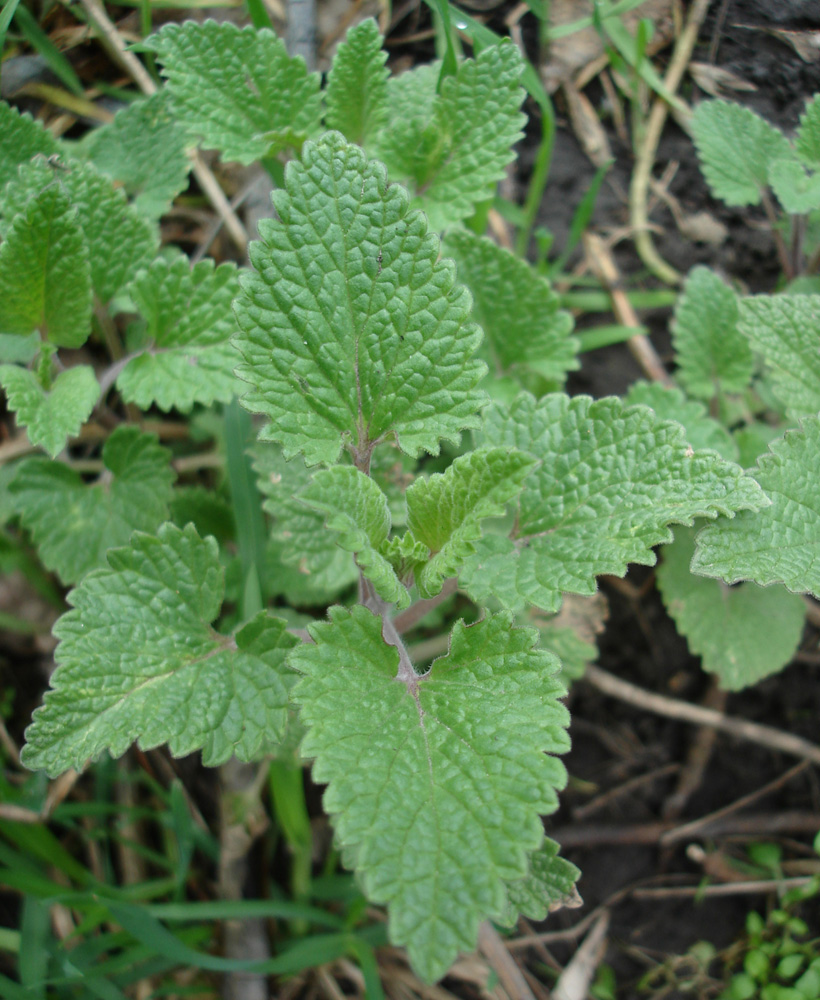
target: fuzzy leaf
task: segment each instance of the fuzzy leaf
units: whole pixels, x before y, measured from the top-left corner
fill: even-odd
[[[397,603],[401,609],[409,604],[409,594],[397,577],[390,562],[378,551],[387,540],[391,527],[391,520],[387,499],[373,479],[351,466],[336,466],[331,469],[318,470],[297,497],[303,503],[325,516],[325,526],[338,534],[338,543],[342,548],[355,554],[357,563],[366,577],[372,582],[378,594],[388,603]]]
[[[820,417],[811,417],[804,420],[800,430],[787,431],[784,437],[772,443],[769,452],[761,457],[753,474],[771,500],[771,506],[757,513],[742,513],[732,521],[707,526],[698,536],[692,571],[705,576],[716,577],[732,583],[742,580],[753,580],[762,585],[781,582],[794,592],[810,592],[820,598],[820,496],[816,488],[817,470],[820,465]]]
[[[328,77],[326,92],[327,111],[325,120],[328,128],[340,131],[350,141],[364,146],[388,122],[387,83],[389,72],[385,66],[387,54],[382,47],[382,38],[375,20],[367,19],[347,32],[346,39],[338,46]]]
[[[9,409],[15,412],[18,427],[26,427],[29,439],[33,445],[43,447],[53,458],[65,447],[67,438],[77,435],[81,427],[90,415],[99,397],[100,389],[91,366],[79,365],[59,373],[49,390],[43,389],[34,372],[12,365],[0,365],[0,383],[6,391]]]
[[[820,172],[807,172],[801,162],[794,157],[776,159],[769,166],[769,180],[774,193],[785,210],[792,214],[803,214],[820,207]]]
[[[730,690],[740,690],[781,669],[790,661],[801,639],[806,611],[803,599],[781,587],[762,588],[750,582],[731,588],[721,582],[693,575],[689,568],[695,549],[695,529],[677,529],[673,543],[664,547],[657,575],[657,581],[667,609],[694,654],[701,656],[703,669],[717,675],[722,688]]]
[[[315,603],[327,603],[324,596],[337,594],[359,577],[351,555],[339,547],[332,536],[324,529],[324,517],[306,507],[295,497],[310,481],[311,474],[299,457],[286,461],[278,447],[268,444],[259,444],[252,450],[254,470],[258,475],[257,484],[264,498],[263,507],[273,518],[271,537],[277,560],[302,574],[308,591],[317,591],[318,598]]]
[[[78,348],[84,343],[91,331],[92,297],[88,251],[74,210],[66,196],[57,186],[45,189],[27,204],[23,212],[16,217],[0,247],[0,332],[26,336],[38,329],[44,338],[61,347]]]
[[[123,184],[139,214],[157,219],[166,212],[176,196],[187,187],[191,163],[186,151],[186,136],[170,112],[167,91],[161,91],[146,99],[137,101],[118,112],[113,122],[97,129],[91,134],[88,149],[92,161],[101,173]]]
[[[520,499],[515,540],[486,537],[476,545],[477,553],[468,560],[460,579],[472,597],[481,603],[494,595],[513,610],[528,602],[548,611],[559,609],[562,591],[589,595],[595,592],[595,577],[600,574],[624,575],[630,562],[654,565],[653,546],[671,540],[670,523],[691,524],[695,517],[731,516],[739,509],[759,509],[768,502],[755,481],[713,452],[692,453],[680,424],[659,420],[649,408],[627,407],[615,397],[598,400],[554,394],[539,400],[523,392],[509,409],[496,404],[485,411],[484,442],[497,447],[516,447],[544,460],[528,479]]]
[[[91,165],[74,162],[57,167],[37,160],[19,169],[17,176],[6,188],[3,198],[3,211],[8,219],[21,212],[32,197],[36,197],[46,187],[60,186],[77,212],[78,221],[88,247],[92,286],[101,303],[107,303],[134,274],[154,257],[158,246],[158,239],[155,227],[141,216],[127,202],[123,191],[115,188],[110,180],[97,172]]]
[[[53,632],[61,641],[56,654],[58,665],[43,707],[35,712],[22,756],[26,766],[55,775],[72,766],[79,769],[106,749],[117,758],[135,741],[145,750],[166,742],[177,757],[201,748],[204,764],[216,766],[234,754],[249,761],[281,736],[285,728],[290,680],[284,657],[297,640],[287,632],[285,622],[261,613],[231,637],[218,635],[210,625],[220,612],[225,583],[215,540],[200,538],[191,524],[182,530],[168,522],[155,536],[135,532],[129,547],[109,551],[109,568],[92,571],[69,596],[74,608],[60,619]]]
[[[675,420],[685,428],[687,441],[695,450],[712,449],[729,461],[738,461],[738,448],[731,435],[723,425],[709,415],[703,403],[686,399],[682,391],[675,387],[667,387],[655,382],[639,381],[631,386],[625,398],[626,404],[649,406],[661,420]]]
[[[783,134],[750,109],[723,100],[703,101],[695,111],[690,124],[704,175],[714,196],[733,206],[756,205],[760,203],[762,192],[768,187],[768,165],[778,158],[790,158],[791,147]]]
[[[391,178],[407,185],[416,197],[414,205],[425,210],[432,230],[440,230],[472,215],[476,203],[492,195],[492,186],[503,178],[505,166],[514,158],[512,147],[521,138],[524,116],[519,112],[525,94],[519,83],[525,65],[515,45],[510,42],[486,47],[475,59],[463,60],[456,74],[443,79],[439,94],[435,93],[438,69],[425,67],[420,77],[415,70],[390,80],[387,99],[391,112],[390,125],[376,140],[375,149],[387,165]]]
[[[800,116],[800,123],[795,140],[795,149],[804,162],[816,168],[820,168],[820,95],[816,95],[807,102],[804,113]]]
[[[155,531],[168,517],[168,507],[175,475],[170,466],[170,451],[158,445],[155,438],[131,426],[123,426],[113,432],[103,448],[102,459],[106,470],[94,485],[86,484],[80,474],[64,464],[37,457],[19,463],[11,488],[17,513],[32,536],[44,565],[57,573],[65,584],[75,583],[91,570],[105,564],[105,554],[109,548],[127,544],[134,530]]]
[[[513,881],[508,884],[508,910],[498,921],[502,926],[513,927],[519,915],[541,922],[546,919],[550,911],[563,905],[576,906],[581,904],[574,885],[582,874],[578,868],[558,855],[559,844],[546,837],[543,845],[530,856],[529,871],[524,879]]]
[[[704,267],[696,267],[688,275],[683,292],[676,305],[672,331],[678,369],[677,376],[688,393],[700,399],[709,400],[720,392],[739,393],[747,389],[752,377],[755,362],[748,341],[738,329],[738,297],[714,272]]]
[[[407,946],[416,972],[429,982],[443,975],[460,951],[474,949],[480,920],[505,913],[508,882],[527,875],[529,854],[544,842],[540,815],[557,808],[556,790],[566,782],[563,766],[550,755],[567,750],[567,712],[559,700],[564,691],[552,676],[558,665],[553,657],[533,648],[535,631],[511,628],[509,614],[499,614],[467,627],[459,621],[452,631],[449,654],[436,660],[426,676],[397,681],[398,651],[382,640],[380,619],[359,605],[350,611],[337,607],[330,610],[331,622],[309,627],[316,645],[303,644],[291,654],[291,666],[304,675],[292,692],[308,730],[301,753],[314,760],[314,780],[328,784],[323,806],[335,818],[337,837],[372,901],[388,904],[390,936],[394,943]]]
[[[573,320],[569,313],[559,308],[559,299],[545,279],[537,275],[528,263],[490,240],[463,229],[450,231],[444,242],[444,252],[456,261],[459,280],[467,286],[473,296],[473,317],[483,329],[492,359],[491,369],[502,375],[515,368],[531,370],[560,385],[568,371],[580,367],[577,359],[578,341],[571,335]]]
[[[288,164],[285,189],[273,193],[278,219],[260,223],[261,242],[251,244],[253,270],[242,276],[242,292],[234,307],[242,332],[235,341],[246,361],[237,372],[253,386],[243,401],[249,410],[264,413],[272,421],[261,436],[282,442],[287,457],[302,451],[308,464],[335,462],[344,443],[359,449],[394,432],[406,453],[438,452],[440,439],[458,440],[461,429],[476,427],[484,396],[476,387],[485,365],[471,358],[480,341],[480,330],[469,321],[469,295],[454,283],[454,266],[438,260],[439,240],[428,234],[424,216],[408,210],[407,195],[397,184],[388,186],[382,165],[367,161],[362,151],[335,132],[304,147],[302,162]]]
[[[289,58],[284,42],[271,31],[248,26],[242,29],[231,23],[207,20],[202,23],[188,22],[167,24],[148,41],[161,61],[178,119],[191,134],[201,139],[205,147],[219,149],[224,160],[248,164],[276,153],[287,145],[298,144],[318,128],[321,111],[320,78],[318,73],[308,73],[303,58]]]
[[[214,269],[213,260],[202,260],[191,268],[187,257],[179,256],[174,259],[158,258],[131,283],[129,292],[137,308],[146,321],[146,351],[128,363],[117,379],[117,385],[125,400],[146,409],[154,404],[165,410],[190,411],[194,404],[211,405],[215,402],[229,402],[241,386],[232,372],[240,357],[229,341],[236,328],[231,304],[239,289],[237,270],[234,264],[226,263]]]
[[[21,114],[4,101],[0,101],[0,208],[5,185],[16,177],[18,167],[28,162],[38,153],[47,158],[59,152],[60,147],[58,142],[51,133],[44,128],[41,123],[33,120],[29,114]]]
[[[473,542],[481,537],[481,520],[504,515],[506,504],[519,494],[525,480],[538,463],[532,456],[507,448],[485,448],[471,452],[456,459],[445,473],[417,479],[407,490],[408,525],[413,537],[429,548],[432,558],[415,578],[421,597],[432,597],[439,593],[444,579],[457,574],[463,560],[474,552]]]
[[[773,389],[777,398],[785,407],[790,418],[795,419],[820,412],[820,354],[817,343],[820,336],[820,295],[779,295],[775,296],[758,296],[744,299],[741,305],[740,331],[763,356],[773,375]]]

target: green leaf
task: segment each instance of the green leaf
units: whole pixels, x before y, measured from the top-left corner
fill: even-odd
[[[795,139],[795,147],[798,154],[805,163],[815,168],[820,167],[820,93],[807,101],[804,113],[800,116],[800,124]]]
[[[803,214],[820,207],[820,172],[808,172],[797,158],[793,156],[789,158],[778,158],[769,164],[769,182],[780,203],[786,211],[792,214]]]
[[[362,452],[393,433],[406,453],[438,452],[440,438],[457,441],[461,430],[478,426],[477,410],[486,398],[476,387],[485,366],[472,358],[482,334],[469,320],[469,295],[456,284],[453,264],[438,261],[439,244],[420,213],[408,211],[407,194],[397,185],[388,186],[382,165],[367,161],[361,150],[333,132],[304,147],[302,162],[288,164],[285,189],[273,193],[278,219],[260,223],[261,242],[251,243],[252,270],[242,276],[242,292],[234,308],[242,332],[235,341],[246,361],[237,371],[254,388],[243,400],[249,410],[264,413],[270,420],[261,437],[282,442],[287,458],[301,451],[309,465],[335,462],[343,445]]]
[[[806,610],[802,599],[781,587],[764,589],[750,582],[731,588],[722,582],[692,575],[690,565],[695,549],[695,529],[678,529],[673,544],[664,547],[657,575],[657,581],[667,609],[694,654],[701,656],[704,669],[718,676],[721,687],[730,690],[740,690],[781,669],[790,661],[801,639]]]
[[[251,760],[284,732],[290,681],[284,658],[297,640],[287,632],[283,621],[261,613],[231,637],[219,635],[210,625],[220,612],[224,583],[215,540],[200,538],[191,524],[183,530],[166,523],[156,537],[135,532],[129,547],[109,551],[109,568],[92,571],[68,597],[75,608],[60,619],[54,631],[60,642],[52,687],[28,730],[23,759],[27,767],[46,770],[52,776],[70,767],[80,769],[106,749],[117,758],[135,741],[145,750],[166,742],[177,757],[201,748],[205,765],[219,765],[235,753],[241,760]]]
[[[460,951],[474,949],[480,920],[506,912],[508,882],[527,876],[529,855],[544,843],[540,815],[557,807],[556,788],[564,787],[565,769],[552,755],[567,750],[567,712],[559,700],[564,691],[552,678],[558,664],[549,654],[533,649],[535,631],[511,628],[509,614],[496,615],[468,627],[459,621],[452,631],[449,653],[436,661],[424,677],[401,675],[397,683],[398,651],[383,641],[381,619],[359,605],[351,610],[331,608],[331,622],[310,627],[315,645],[304,644],[291,654],[291,665],[304,676],[292,692],[308,730],[301,753],[315,759],[314,779],[328,784],[323,805],[334,818],[347,863],[356,867],[369,899],[389,906],[389,933],[394,943],[407,946],[416,972],[429,982],[443,975]]]
[[[248,164],[272,155],[288,145],[298,144],[318,128],[321,111],[320,77],[318,73],[308,73],[303,58],[289,58],[284,42],[268,29],[257,30],[251,26],[240,29],[232,23],[207,20],[202,23],[192,22],[167,24],[148,41],[161,61],[178,119],[191,134],[201,139],[206,148],[219,149],[224,160]]]
[[[150,218],[158,218],[166,212],[176,196],[187,187],[191,163],[186,151],[186,136],[171,113],[167,91],[161,91],[148,98],[134,102],[116,114],[114,121],[95,130],[89,138],[88,151],[94,164],[101,173],[123,184],[138,212]]]
[[[784,437],[772,443],[769,452],[760,458],[753,474],[771,500],[771,506],[755,514],[741,513],[733,521],[707,526],[698,536],[692,571],[705,576],[721,578],[730,584],[747,578],[765,586],[779,581],[795,592],[810,592],[820,597],[820,497],[816,488],[816,473],[820,463],[820,417],[810,417],[803,421],[800,430],[787,431]]]
[[[561,680],[569,687],[572,682],[583,677],[589,664],[596,661],[599,655],[597,637],[604,629],[608,613],[608,605],[605,597],[600,591],[591,597],[582,597],[578,595],[565,595],[559,614],[546,616],[536,608],[530,609],[523,622],[538,628],[540,635],[540,647],[554,654],[561,663]]]
[[[304,597],[315,594],[315,601],[301,599],[294,602],[300,604],[311,603],[322,604],[359,578],[357,569],[349,553],[341,549],[324,527],[324,517],[301,504],[296,495],[309,484],[311,474],[299,457],[287,462],[278,446],[259,443],[251,452],[259,489],[265,498],[264,509],[274,518],[271,534],[275,559],[299,574],[306,585]]]
[[[563,905],[576,906],[581,904],[574,885],[582,874],[578,868],[558,855],[559,844],[546,837],[543,845],[529,857],[529,873],[525,878],[508,883],[508,911],[497,921],[503,926],[512,927],[520,915],[536,921],[543,921],[553,909],[558,909]]]
[[[816,349],[820,332],[820,295],[778,295],[774,296],[756,296],[742,300],[739,328],[741,332],[764,358],[773,376],[773,391],[791,419],[816,414],[820,408],[820,355]]]
[[[485,333],[492,358],[491,370],[504,375],[517,368],[534,371],[559,385],[563,383],[567,371],[580,367],[577,357],[578,340],[571,336],[573,322],[571,314],[559,308],[559,299],[545,279],[537,275],[529,264],[490,240],[462,228],[449,232],[444,242],[444,253],[456,260],[459,280],[467,286],[473,298],[473,316]]]
[[[703,403],[687,399],[678,387],[668,387],[655,382],[638,381],[632,385],[624,398],[628,405],[648,405],[660,419],[677,421],[685,427],[687,441],[695,450],[712,449],[729,461],[738,461],[738,448],[731,435],[723,425],[709,415]]]
[[[58,346],[73,348],[80,347],[90,335],[92,299],[88,251],[77,218],[77,213],[59,187],[55,186],[43,190],[25,206],[25,210],[16,217],[0,247],[0,331],[25,336],[38,329],[42,336]]]
[[[720,393],[742,393],[748,386],[753,375],[754,361],[748,340],[738,329],[738,299],[734,292],[710,269],[698,266],[691,271],[686,280],[683,293],[676,304],[672,332],[678,370],[677,376],[688,394],[707,401]]]
[[[444,579],[457,574],[463,560],[474,552],[473,542],[481,537],[481,520],[504,515],[506,504],[519,494],[525,480],[538,463],[532,456],[507,448],[486,448],[473,451],[456,459],[445,473],[417,479],[407,490],[408,526],[414,538],[429,548],[431,559],[417,576],[416,583],[422,597],[432,597],[439,593]]]
[[[123,426],[115,430],[107,440],[102,452],[104,471],[94,485],[85,483],[82,476],[67,465],[42,458],[30,458],[20,463],[11,487],[17,512],[36,543],[40,557],[47,568],[56,571],[64,584],[75,583],[91,570],[105,564],[105,553],[110,548],[127,544],[133,530],[154,531],[168,518],[168,507],[175,475],[170,466],[170,451],[158,445],[154,436],[142,433],[137,427]]]
[[[514,611],[527,602],[549,611],[559,609],[562,591],[589,595],[595,592],[595,577],[600,574],[624,575],[630,562],[653,566],[655,559],[652,547],[671,540],[670,523],[691,524],[695,517],[731,516],[739,509],[759,509],[768,502],[755,481],[713,452],[692,453],[680,424],[657,419],[651,409],[627,406],[615,397],[598,400],[554,394],[539,400],[523,392],[509,409],[496,404],[485,411],[484,442],[497,447],[518,447],[544,460],[530,476],[521,495],[514,539],[488,537],[476,544],[477,554],[468,560],[460,580],[478,603],[495,596]]]
[[[229,341],[236,328],[231,303],[240,290],[236,266],[226,262],[215,269],[211,259],[201,260],[191,268],[187,258],[181,255],[171,260],[160,256],[147,269],[140,272],[127,290],[146,323],[146,350],[127,364],[116,381],[125,400],[146,409],[155,404],[162,410],[176,409],[188,413],[195,404],[211,405],[215,402],[229,402],[241,386],[232,372],[240,357]]]
[[[389,72],[385,66],[387,54],[382,47],[382,39],[376,21],[368,19],[348,30],[346,38],[338,47],[328,76],[326,92],[327,110],[325,120],[328,128],[340,131],[350,141],[365,146],[388,122],[387,86]]]
[[[6,391],[9,409],[15,412],[18,426],[27,428],[28,437],[33,445],[43,447],[53,458],[65,447],[67,438],[76,436],[84,422],[88,419],[99,397],[100,389],[91,366],[79,365],[61,372],[48,390],[41,385],[34,372],[12,365],[0,365],[0,383]]]
[[[790,158],[791,148],[784,135],[751,110],[736,104],[720,100],[702,102],[696,109],[692,118],[691,127],[704,175],[714,196],[733,206],[756,205],[760,203],[762,192],[768,187],[768,171],[770,163],[779,158]]]
[[[59,185],[77,211],[78,220],[88,248],[92,283],[96,295],[103,304],[107,303],[137,271],[154,257],[158,246],[156,227],[140,216],[128,203],[122,190],[115,189],[111,181],[97,172],[91,165],[73,162],[56,166],[37,160],[18,169],[17,177],[7,185],[3,199],[3,211],[8,219],[23,211],[27,203],[45,188]]]
[[[33,120],[29,114],[22,114],[3,101],[0,101],[0,207],[2,207],[3,191],[7,183],[16,177],[18,166],[29,162],[37,153],[47,158],[59,152],[61,146],[52,134],[43,127],[41,123]]]
[[[512,146],[521,138],[524,116],[519,112],[525,94],[520,84],[524,63],[514,44],[507,42],[485,48],[476,58],[463,61],[455,75],[443,79],[439,95],[435,93],[439,67],[424,67],[390,80],[387,99],[391,114],[390,125],[375,141],[376,152],[385,162],[392,178],[406,184],[416,197],[415,205],[427,212],[430,228],[437,231],[471,216],[476,203],[487,198],[514,156]]]
[[[397,603],[401,609],[409,604],[409,594],[396,575],[391,564],[378,550],[387,540],[391,527],[391,520],[387,499],[373,479],[351,466],[336,466],[331,469],[319,470],[297,496],[303,504],[325,516],[325,526],[338,534],[338,544],[344,549],[355,554],[357,563],[366,577],[372,582],[378,594],[389,603]]]

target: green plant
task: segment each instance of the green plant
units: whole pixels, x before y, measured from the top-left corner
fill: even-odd
[[[54,775],[136,742],[144,749],[167,743],[173,754],[201,751],[205,763],[271,755],[289,760],[299,740],[333,819],[344,864],[357,872],[368,898],[388,905],[391,940],[406,946],[419,975],[433,981],[474,944],[481,919],[511,924],[519,913],[542,919],[549,908],[572,898],[577,871],[543,833],[566,777],[558,756],[568,748],[558,659],[538,646],[526,609],[557,613],[565,593],[592,594],[599,573],[624,574],[629,562],[654,563],[653,547],[671,540],[670,525],[721,517],[700,535],[693,565],[701,572],[819,591],[813,564],[787,563],[792,490],[820,447],[817,417],[808,418],[762,459],[754,476],[709,448],[694,450],[689,430],[646,407],[617,399],[572,398],[560,392],[565,373],[578,364],[570,320],[547,283],[525,263],[462,225],[491,194],[520,135],[523,66],[514,45],[488,45],[473,60],[446,61],[390,79],[374,22],[364,22],[340,46],[325,91],[272,33],[215,23],[168,25],[148,42],[169,81],[157,96],[132,106],[78,148],[60,143],[28,117],[0,104],[0,383],[30,441],[52,455],[27,457],[16,463],[9,507],[36,544],[43,563],[69,585],[71,608],[54,629],[60,642],[52,688],[28,732],[24,764]],[[237,162],[261,159],[278,185],[248,268],[158,252],[156,219],[185,181],[185,145],[199,139]],[[220,493],[176,486],[170,451],[120,406],[192,413],[192,426],[224,441],[227,478],[236,511],[235,536]],[[416,671],[402,636],[459,586],[482,616],[470,626],[458,620],[429,672]],[[116,388],[115,423],[90,467],[64,449]],[[247,421],[232,400],[260,415],[254,485],[243,453]],[[74,354],[93,335],[110,364],[98,375]],[[816,545],[818,511],[801,521],[801,546]],[[762,529],[771,543],[771,556],[748,539]],[[158,134],[167,159],[159,172],[152,158]],[[326,620],[295,616],[332,603]],[[135,927],[134,915],[109,906],[117,921]],[[256,485],[273,524],[266,538]]]

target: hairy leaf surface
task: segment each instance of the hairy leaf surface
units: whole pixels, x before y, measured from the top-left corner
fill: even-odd
[[[16,510],[35,542],[44,565],[57,573],[65,584],[76,583],[89,571],[105,564],[105,553],[110,548],[126,544],[134,530],[155,531],[168,517],[168,507],[175,475],[170,466],[170,452],[158,444],[154,436],[142,433],[137,427],[123,426],[116,429],[107,440],[102,452],[105,471],[95,484],[86,484],[80,474],[67,465],[42,458],[29,458],[20,463],[11,486]]]
[[[567,371],[578,369],[578,340],[570,335],[573,327],[572,315],[559,308],[559,299],[545,279],[537,275],[528,263],[490,240],[464,229],[450,231],[444,242],[444,252],[456,261],[459,280],[467,286],[473,298],[473,317],[483,329],[491,358],[491,369],[502,375],[517,368],[534,371],[559,385],[563,383]]]
[[[513,927],[519,915],[541,922],[546,919],[551,909],[566,905],[575,906],[581,903],[574,886],[581,874],[578,868],[558,855],[559,845],[549,838],[545,838],[544,844],[529,857],[529,874],[523,879],[508,883],[508,911],[497,921],[504,926]]]
[[[218,149],[225,160],[248,164],[276,153],[287,145],[298,144],[318,128],[321,111],[320,77],[318,73],[308,73],[303,58],[289,58],[284,42],[271,31],[248,26],[242,29],[231,23],[207,20],[202,23],[188,22],[167,24],[149,40],[161,62],[180,122],[208,148]]]
[[[738,461],[738,447],[731,435],[723,425],[709,415],[704,404],[698,401],[686,399],[682,391],[676,387],[668,387],[655,382],[640,381],[632,384],[624,399],[627,404],[649,406],[661,420],[675,420],[685,428],[687,441],[695,450],[712,449],[729,461]]]
[[[769,165],[769,181],[778,200],[785,210],[792,214],[803,214],[820,207],[820,172],[807,172],[804,166],[796,157],[778,158]]]
[[[326,127],[339,131],[350,141],[363,146],[388,122],[387,82],[390,74],[385,65],[387,54],[382,47],[382,38],[375,20],[367,19],[347,32],[346,38],[338,47],[329,73],[325,95],[327,104]]]
[[[556,790],[566,782],[563,766],[550,755],[567,750],[567,712],[559,700],[564,691],[552,677],[558,665],[554,657],[533,648],[535,631],[511,628],[509,614],[499,614],[467,627],[457,622],[452,633],[449,653],[436,661],[427,675],[404,683],[396,677],[399,653],[381,638],[381,619],[361,607],[330,609],[331,622],[310,627],[315,644],[301,646],[291,654],[291,665],[304,675],[292,692],[308,730],[301,752],[315,759],[314,777],[328,786],[323,805],[335,819],[338,839],[360,875],[369,899],[388,904],[391,940],[407,947],[415,969],[428,981],[442,976],[460,951],[474,948],[480,920],[506,912],[509,881],[526,877],[529,855],[544,843],[540,816],[557,808]]]
[[[242,276],[243,291],[234,306],[242,332],[235,341],[246,361],[237,372],[253,386],[242,402],[251,410],[264,413],[271,421],[261,436],[282,442],[287,457],[302,451],[308,464],[335,462],[344,444],[360,450],[394,432],[404,451],[438,453],[440,439],[458,440],[461,430],[478,426],[477,410],[485,399],[476,386],[485,369],[483,363],[472,358],[481,338],[480,330],[469,321],[469,295],[455,283],[454,265],[438,261],[439,244],[420,213],[409,211],[407,195],[398,185],[387,185],[384,169],[335,132],[305,146],[302,163],[288,164],[285,189],[273,193],[278,219],[260,223],[261,242],[251,244],[253,270]]]
[[[800,123],[795,140],[795,145],[798,155],[808,164],[816,168],[820,168],[820,93],[808,101],[804,112],[800,118]]]
[[[29,114],[22,114],[4,101],[0,101],[0,208],[2,208],[4,186],[16,177],[18,167],[28,162],[38,153],[47,158],[59,152],[60,146],[57,139],[38,122],[33,120]]]
[[[468,560],[460,579],[479,603],[494,595],[514,610],[528,602],[549,611],[558,610],[562,592],[593,594],[598,574],[624,575],[629,562],[654,565],[653,546],[671,540],[670,523],[691,524],[694,517],[732,516],[739,509],[759,509],[768,503],[758,484],[738,467],[709,452],[694,453],[687,444],[683,428],[678,423],[660,420],[647,407],[627,407],[615,397],[598,400],[554,394],[538,400],[523,392],[509,409],[496,404],[485,411],[484,442],[499,447],[517,447],[544,460],[529,477],[520,499],[515,538],[487,537],[476,544],[477,554]]]
[[[748,340],[738,329],[739,306],[736,294],[710,269],[698,266],[692,270],[686,280],[683,293],[676,304],[672,331],[678,369],[677,376],[689,394],[700,399],[709,400],[720,392],[741,393],[748,387],[753,373],[754,361]]]
[[[762,588],[751,582],[732,588],[719,581],[693,575],[689,568],[695,549],[695,529],[677,529],[673,543],[664,547],[656,578],[667,609],[693,653],[702,657],[702,668],[717,675],[723,689],[740,690],[779,670],[790,661],[801,639],[806,610],[801,598],[782,587]]]
[[[752,473],[771,500],[771,506],[755,514],[741,513],[734,520],[707,526],[698,536],[692,571],[706,576],[720,578],[729,583],[751,579],[762,585],[781,582],[794,592],[810,592],[820,597],[820,494],[817,489],[817,470],[820,465],[820,417],[811,417],[804,420],[800,430],[787,431],[785,436],[772,443],[769,452],[761,457]]]
[[[146,323],[146,350],[128,363],[117,379],[117,385],[125,400],[146,409],[154,403],[164,410],[175,408],[187,413],[195,404],[210,405],[216,402],[229,402],[242,385],[232,373],[240,357],[229,341],[236,328],[231,302],[239,291],[237,268],[229,262],[215,268],[212,260],[202,260],[191,268],[187,258],[179,256],[174,259],[158,258],[130,284],[129,292]]]
[[[41,384],[34,372],[14,365],[0,365],[0,383],[6,391],[9,409],[14,412],[18,426],[26,428],[29,439],[33,445],[42,447],[54,458],[65,446],[68,437],[76,436],[91,413],[99,397],[100,389],[91,366],[79,365],[61,372],[47,391]]]
[[[790,157],[791,147],[783,134],[750,109],[722,100],[708,100],[698,105],[692,118],[691,127],[705,177],[714,196],[733,206],[760,204],[762,191],[768,187],[768,166],[776,159]]]
[[[69,596],[74,609],[62,617],[53,631],[61,641],[56,654],[58,665],[43,707],[35,712],[22,756],[26,766],[57,774],[71,766],[79,769],[106,749],[116,758],[135,740],[145,750],[167,742],[172,753],[180,756],[201,748],[205,765],[220,765],[233,754],[248,761],[277,741],[285,728],[290,680],[284,657],[297,640],[287,632],[285,622],[261,613],[231,637],[217,634],[210,625],[220,612],[224,585],[216,541],[200,538],[191,524],[182,530],[168,522],[153,536],[136,532],[129,547],[109,551],[109,568],[92,571]]]

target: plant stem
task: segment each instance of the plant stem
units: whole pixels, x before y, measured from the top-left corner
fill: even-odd
[[[400,635],[412,628],[430,612],[458,590],[458,580],[454,576],[444,581],[441,592],[433,598],[423,599],[417,601],[404,611],[393,617],[393,625],[396,631]]]

